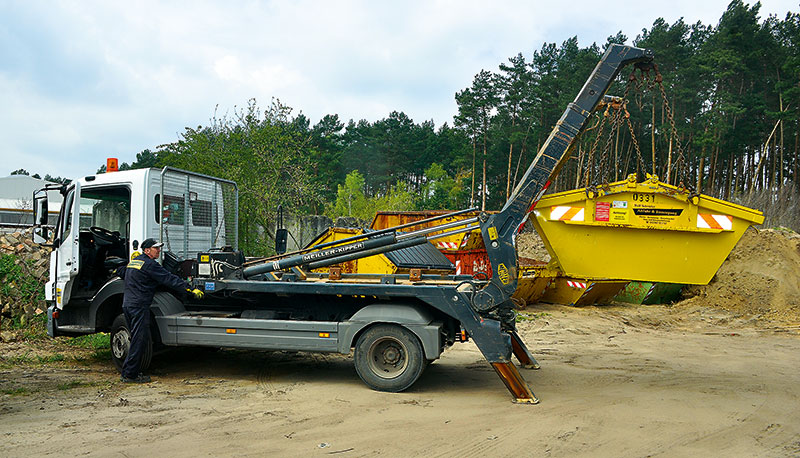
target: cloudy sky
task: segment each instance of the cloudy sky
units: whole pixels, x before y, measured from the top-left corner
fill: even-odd
[[[474,74],[483,69],[495,70],[500,62],[520,52],[528,57],[545,42],[560,43],[576,34],[582,47],[622,31],[631,39],[658,18],[715,25],[729,2],[716,0],[624,1],[396,1],[135,1],[131,2],[0,0],[0,176],[19,168],[43,175],[73,177],[92,173],[111,156],[123,162],[132,162],[139,151],[177,140],[184,127],[206,125],[217,107],[223,114],[255,97],[263,108],[274,96],[316,122],[325,114],[336,113],[343,119],[381,120],[394,110],[403,111],[417,122],[432,119],[438,125],[451,122],[456,110],[454,93],[470,84]],[[797,1],[762,0],[761,17],[798,10]]]

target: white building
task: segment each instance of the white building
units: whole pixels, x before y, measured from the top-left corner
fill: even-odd
[[[32,225],[33,221],[32,210],[33,192],[43,187],[50,182],[24,175],[13,175],[0,178],[0,231],[5,232],[12,231]],[[50,224],[54,226],[63,198],[57,191],[48,192],[48,206]]]

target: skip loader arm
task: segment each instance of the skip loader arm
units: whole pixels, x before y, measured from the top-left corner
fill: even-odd
[[[622,68],[630,64],[647,67],[652,62],[653,54],[650,50],[616,44],[612,44],[600,60],[574,101],[570,103],[499,214],[492,215],[482,214],[480,221],[481,233],[487,250],[493,274],[489,283],[474,296],[473,305],[480,313],[499,308],[501,318],[503,309],[511,310],[510,299],[517,287],[517,261],[514,238],[539,199],[550,185],[568,159],[576,137],[587,125],[589,117]]]
[[[511,299],[517,287],[518,268],[515,244],[515,238],[528,216],[567,160],[577,137],[587,125],[588,119],[622,68],[630,64],[645,68],[652,65],[653,53],[649,50],[621,45],[612,44],[602,57],[574,101],[569,104],[532,163],[500,212],[494,215],[480,214],[479,221],[482,237],[487,250],[493,274],[489,282],[469,297],[472,308],[482,316],[497,319],[506,339],[505,345],[491,344],[488,338],[481,338],[475,333],[475,342],[515,398],[518,403],[538,403],[537,399],[510,359],[512,351],[524,368],[539,368],[538,364],[526,347],[515,329],[513,305]],[[464,325],[468,328],[473,327],[476,332],[479,326]],[[506,354],[498,352],[504,346]]]

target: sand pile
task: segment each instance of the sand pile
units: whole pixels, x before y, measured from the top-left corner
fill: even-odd
[[[752,229],[747,231],[723,264],[712,281],[707,286],[689,286],[684,290],[686,299],[675,305],[679,307],[689,307],[700,306],[724,309],[736,315],[789,324],[800,324],[800,235],[795,233],[775,230],[765,230],[757,231]]]

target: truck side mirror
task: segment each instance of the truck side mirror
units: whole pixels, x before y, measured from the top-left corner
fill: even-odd
[[[48,222],[48,204],[47,191],[43,189],[34,192],[33,199],[33,239],[34,243],[41,244],[46,243],[49,238],[49,231],[47,226]]]
[[[287,250],[287,244],[288,230],[284,228],[276,229],[275,240],[275,250],[277,254],[284,254]]]
[[[46,244],[49,239],[49,231],[47,227],[35,227],[33,230],[33,242],[37,244]]]

